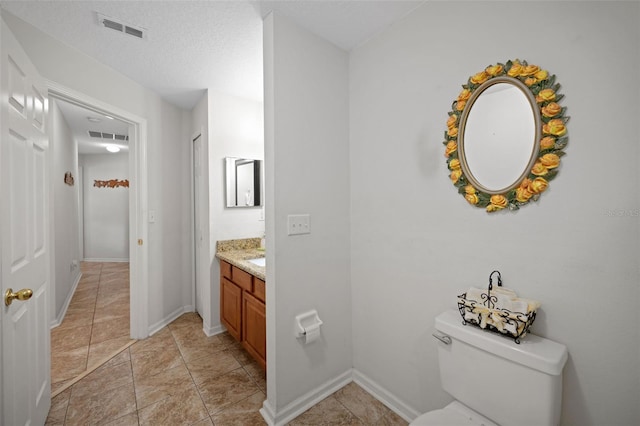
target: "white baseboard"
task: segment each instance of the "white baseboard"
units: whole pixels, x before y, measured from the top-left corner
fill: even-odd
[[[293,401],[277,413],[270,404],[268,400],[264,401],[263,406],[259,411],[269,426],[279,426],[284,425],[298,416],[319,402],[343,387],[352,382],[352,369],[349,370],[334,378]]]
[[[50,324],[50,329],[57,327],[61,324],[65,316],[73,296],[76,290],[82,276],[81,271],[77,276],[73,285],[70,291],[67,296],[62,308],[54,320]]]
[[[206,336],[210,337],[215,335],[220,334],[226,331],[226,328],[220,324],[214,325],[215,326],[210,326],[206,325],[203,320],[203,330],[206,335]]]
[[[281,426],[286,424],[325,398],[353,381],[394,412],[408,422],[414,421],[421,413],[410,407],[370,378],[354,369],[350,369],[339,376],[329,381],[295,400],[276,413],[276,410],[270,404],[268,399],[263,402],[263,407],[259,410],[262,416],[269,426]]]
[[[148,336],[151,336],[172,322],[180,316],[185,313],[189,312],[193,312],[193,306],[184,306],[177,309],[164,318],[160,321],[150,326],[148,332]]]
[[[367,376],[354,369],[353,372],[353,381],[365,390],[406,421],[410,422],[422,414],[409,406]]]

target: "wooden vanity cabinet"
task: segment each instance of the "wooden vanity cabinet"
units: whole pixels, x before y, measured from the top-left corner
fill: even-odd
[[[242,346],[254,357],[254,359],[259,363],[263,369],[266,369],[266,319],[265,304],[248,292],[243,292],[243,316],[242,320],[243,334]]]
[[[221,321],[231,336],[233,336],[236,340],[241,341],[242,329],[242,289],[224,277],[221,277],[220,285],[221,287]]]
[[[220,260],[220,299],[221,321],[228,331],[230,335],[240,342],[247,351],[262,367],[266,370],[266,326],[265,285],[264,281],[226,262]]]

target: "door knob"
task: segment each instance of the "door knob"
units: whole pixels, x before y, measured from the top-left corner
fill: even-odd
[[[9,307],[15,298],[21,301],[25,301],[31,298],[34,292],[30,289],[23,289],[18,291],[14,293],[10,287],[5,293],[5,305]]]

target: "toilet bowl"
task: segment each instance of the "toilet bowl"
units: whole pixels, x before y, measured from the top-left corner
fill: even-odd
[[[519,344],[504,336],[481,329],[473,325],[463,324],[459,311],[451,310],[440,314],[435,321],[439,369],[442,388],[456,400],[445,407],[421,415],[409,424],[414,426],[439,425],[482,425],[486,426],[511,425],[551,426],[559,424],[562,398],[562,371],[568,357],[567,346],[529,333]]]

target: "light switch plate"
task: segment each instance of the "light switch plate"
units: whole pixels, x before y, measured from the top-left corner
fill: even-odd
[[[310,214],[303,214],[301,215],[288,215],[287,220],[288,220],[287,227],[288,231],[288,235],[293,235],[310,234]]]

